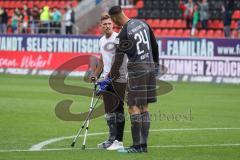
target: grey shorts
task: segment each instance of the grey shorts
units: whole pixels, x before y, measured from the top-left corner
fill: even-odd
[[[127,92],[127,102],[128,106],[141,106],[146,105],[149,103],[153,103],[157,101],[156,92],[156,78],[154,72],[150,72],[146,71],[147,72],[129,73],[128,77]]]

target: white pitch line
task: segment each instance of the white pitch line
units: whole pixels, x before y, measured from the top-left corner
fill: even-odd
[[[149,147],[153,148],[187,148],[202,147],[236,147],[240,146],[240,144],[238,143],[236,144],[204,144],[188,145],[166,145],[152,146]]]
[[[189,145],[165,145],[151,146],[147,146],[150,148],[195,148],[212,147],[240,147],[240,144],[238,143],[234,144],[205,144]],[[65,151],[70,150],[68,151],[79,150],[83,150],[79,148],[52,148],[50,149],[33,150],[0,150],[0,153],[17,152],[38,152],[55,151]],[[86,148],[86,150],[102,150],[104,149],[94,148]]]
[[[74,136],[61,137],[53,138],[49,140],[44,141],[34,145],[29,149],[23,150],[19,149],[7,150],[5,149],[1,150],[0,148],[0,152],[21,152],[38,151],[49,151],[54,150],[52,151],[63,150],[74,150],[71,148],[61,148],[45,149],[41,149],[47,145],[67,139],[69,139],[74,138],[75,134]],[[163,132],[180,131],[198,131],[217,130],[240,130],[240,128],[177,128],[173,129],[153,129],[149,131],[152,132]],[[207,145],[173,145],[155,146],[150,146],[148,147],[159,148],[170,148],[179,147],[177,148],[186,147],[203,147],[226,146],[239,146],[240,144],[221,144],[211,145],[205,144]],[[101,132],[97,133],[91,133],[87,135],[89,136],[94,136],[99,135],[108,134],[108,132]],[[96,148],[87,148],[90,149],[98,149]],[[131,132],[129,131],[124,131],[127,132]]]
[[[198,131],[213,130],[240,130],[240,128],[178,128],[180,129],[177,128],[175,129],[153,129],[149,131],[153,132],[157,132],[172,131]]]
[[[176,128],[172,129],[153,129],[149,131],[152,132],[163,132],[180,131],[199,131],[216,130],[240,130],[240,128]],[[74,136],[69,136],[65,137],[61,137],[55,138],[41,142],[32,146],[29,150],[34,151],[40,150],[47,145],[49,145],[49,144],[61,141],[65,139],[70,139],[76,137]],[[108,132],[101,132],[97,133],[91,133],[87,135],[89,136],[94,136],[99,135],[108,134]],[[124,131],[127,132],[131,132],[129,131]]]
[[[67,139],[70,139],[75,137],[75,135],[71,136],[65,137],[61,137],[55,138],[41,142],[32,146],[29,150],[34,151],[40,150],[45,146],[49,144],[53,143]],[[106,134],[109,132],[102,132],[98,133],[89,133],[88,136],[93,136]],[[80,136],[82,136],[81,134]]]

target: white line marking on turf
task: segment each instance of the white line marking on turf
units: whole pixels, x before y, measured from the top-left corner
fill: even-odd
[[[41,142],[32,146],[29,150],[34,151],[42,149],[43,147],[49,144],[53,143],[67,139],[70,139],[75,137],[75,134],[74,136],[62,137],[55,138]],[[89,133],[88,136],[93,136],[106,134],[109,132],[102,132],[98,133]],[[82,136],[81,134],[80,136]]]
[[[6,149],[0,150],[1,153],[6,152],[20,152],[39,151],[49,151],[74,150],[81,150],[78,148],[59,148],[45,149],[41,149],[47,145],[64,140],[74,138],[75,134],[74,136],[61,137],[53,138],[49,140],[44,141],[34,145],[29,149],[24,150],[18,149],[8,150]],[[201,144],[197,145],[166,145],[154,146],[150,146],[148,147],[157,148],[178,148],[197,147],[223,147],[236,146],[240,146],[240,144]],[[240,130],[240,128],[177,128],[173,129],[153,129],[149,131],[152,132],[162,132],[181,131],[199,131],[218,130]],[[97,133],[91,133],[87,135],[89,136],[95,136],[99,135],[108,134],[108,132],[101,132]],[[89,149],[99,149],[97,148],[86,148]],[[129,131],[124,131],[127,132],[131,132]]]
[[[189,145],[165,145],[151,146],[147,146],[150,148],[193,148],[210,147],[239,147],[240,145],[239,143],[235,144],[205,144]],[[70,151],[75,150],[83,150],[79,148],[50,148],[52,149],[48,149],[32,150],[0,150],[0,153],[15,152],[36,152],[53,151],[63,151],[72,150]],[[94,148],[89,147],[91,148],[86,148],[86,150],[101,150],[103,149],[96,148],[92,147]]]
[[[201,147],[229,147],[240,146],[240,144],[236,143],[238,144],[204,144],[188,145],[164,145],[154,146],[150,146],[148,147],[155,148],[186,148]]]
[[[240,128],[177,128],[173,129],[153,129],[149,131],[152,132],[160,132],[177,131],[198,131],[215,130],[240,130]],[[34,151],[40,150],[45,146],[49,144],[64,140],[65,139],[70,139],[75,137],[73,136],[69,136],[67,137],[61,137],[55,138],[41,142],[32,146],[29,150]],[[91,133],[87,135],[89,136],[94,136],[99,135],[108,134],[108,132],[102,132],[98,133]],[[127,132],[131,132],[129,131],[124,131]]]

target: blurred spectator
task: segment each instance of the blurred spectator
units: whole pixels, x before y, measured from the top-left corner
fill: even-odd
[[[22,27],[24,15],[23,14],[23,10],[19,9],[19,21],[18,26],[19,30],[18,28],[19,33],[22,33]]]
[[[7,27],[8,19],[8,15],[5,9],[3,8],[2,10],[0,7],[0,34],[6,34],[7,32]]]
[[[209,5],[207,1],[208,0],[203,0],[201,1],[203,2],[199,3],[200,9],[200,19],[202,26],[203,29],[207,29],[207,21],[209,18]]]
[[[26,4],[24,4],[23,7],[23,12],[25,12],[29,15],[27,16],[30,16],[31,12],[29,8],[28,8]]]
[[[44,6],[42,11],[40,15],[41,29],[41,33],[49,33],[50,29],[50,17],[49,8],[48,6]]]
[[[40,14],[38,7],[35,5],[34,5],[31,11],[30,21],[31,33],[35,34],[33,33],[37,33],[39,32],[39,28]]]
[[[61,23],[62,15],[58,8],[54,7],[52,15],[52,26],[55,33],[60,34],[61,28]]]
[[[65,10],[66,10],[64,21],[65,23],[65,33],[68,34],[72,34],[73,32],[72,33],[73,26],[75,22],[75,14],[73,10],[70,6],[69,4]]]
[[[231,8],[229,1],[227,1],[223,4],[225,5],[222,5],[223,20],[224,28],[224,33],[225,37],[230,37],[231,31],[230,27],[232,18],[232,14],[230,13],[232,13]]]
[[[29,22],[31,14],[30,10],[25,3],[23,6],[22,16],[21,14],[22,18],[22,33],[28,33],[28,30]]]
[[[24,10],[23,13],[23,18],[22,29],[22,33],[28,33],[28,26],[29,18],[28,14],[26,10]]]
[[[198,5],[194,5],[193,21],[192,30],[191,31],[191,35],[194,36],[195,35],[195,31],[199,20],[199,16]]]
[[[53,8],[51,8],[49,9],[50,21],[50,33],[54,33],[55,29],[54,31],[53,24],[53,20],[52,22],[53,14]]]
[[[179,7],[183,12],[183,16],[186,20],[187,26],[187,28],[191,28],[193,19],[193,16],[194,4],[193,0],[189,0],[187,1],[189,2],[185,3],[181,0],[180,1]]]
[[[20,11],[17,7],[14,11],[11,22],[11,25],[13,33],[19,33],[19,22],[21,18],[20,17]]]

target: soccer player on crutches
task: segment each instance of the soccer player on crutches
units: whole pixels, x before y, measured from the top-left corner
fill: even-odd
[[[123,148],[123,135],[125,123],[124,110],[123,105],[124,107],[124,101],[123,103],[125,93],[126,83],[127,82],[126,77],[126,72],[127,72],[126,68],[127,56],[125,56],[123,63],[119,71],[119,77],[112,82],[107,88],[106,92],[103,95],[103,99],[105,107],[105,116],[109,129],[109,136],[107,140],[97,145],[99,148],[103,148],[109,150],[115,150]],[[97,67],[94,73],[92,74],[91,79],[96,80],[100,73],[102,72],[100,79],[108,79],[109,73],[115,54],[115,38],[119,35],[115,32],[113,32],[113,23],[110,18],[110,17],[107,13],[103,13],[101,17],[101,22],[100,26],[103,33],[103,35],[100,40],[99,45],[100,43],[100,50],[101,54],[99,62]],[[116,104],[116,97],[119,99],[118,104]]]

